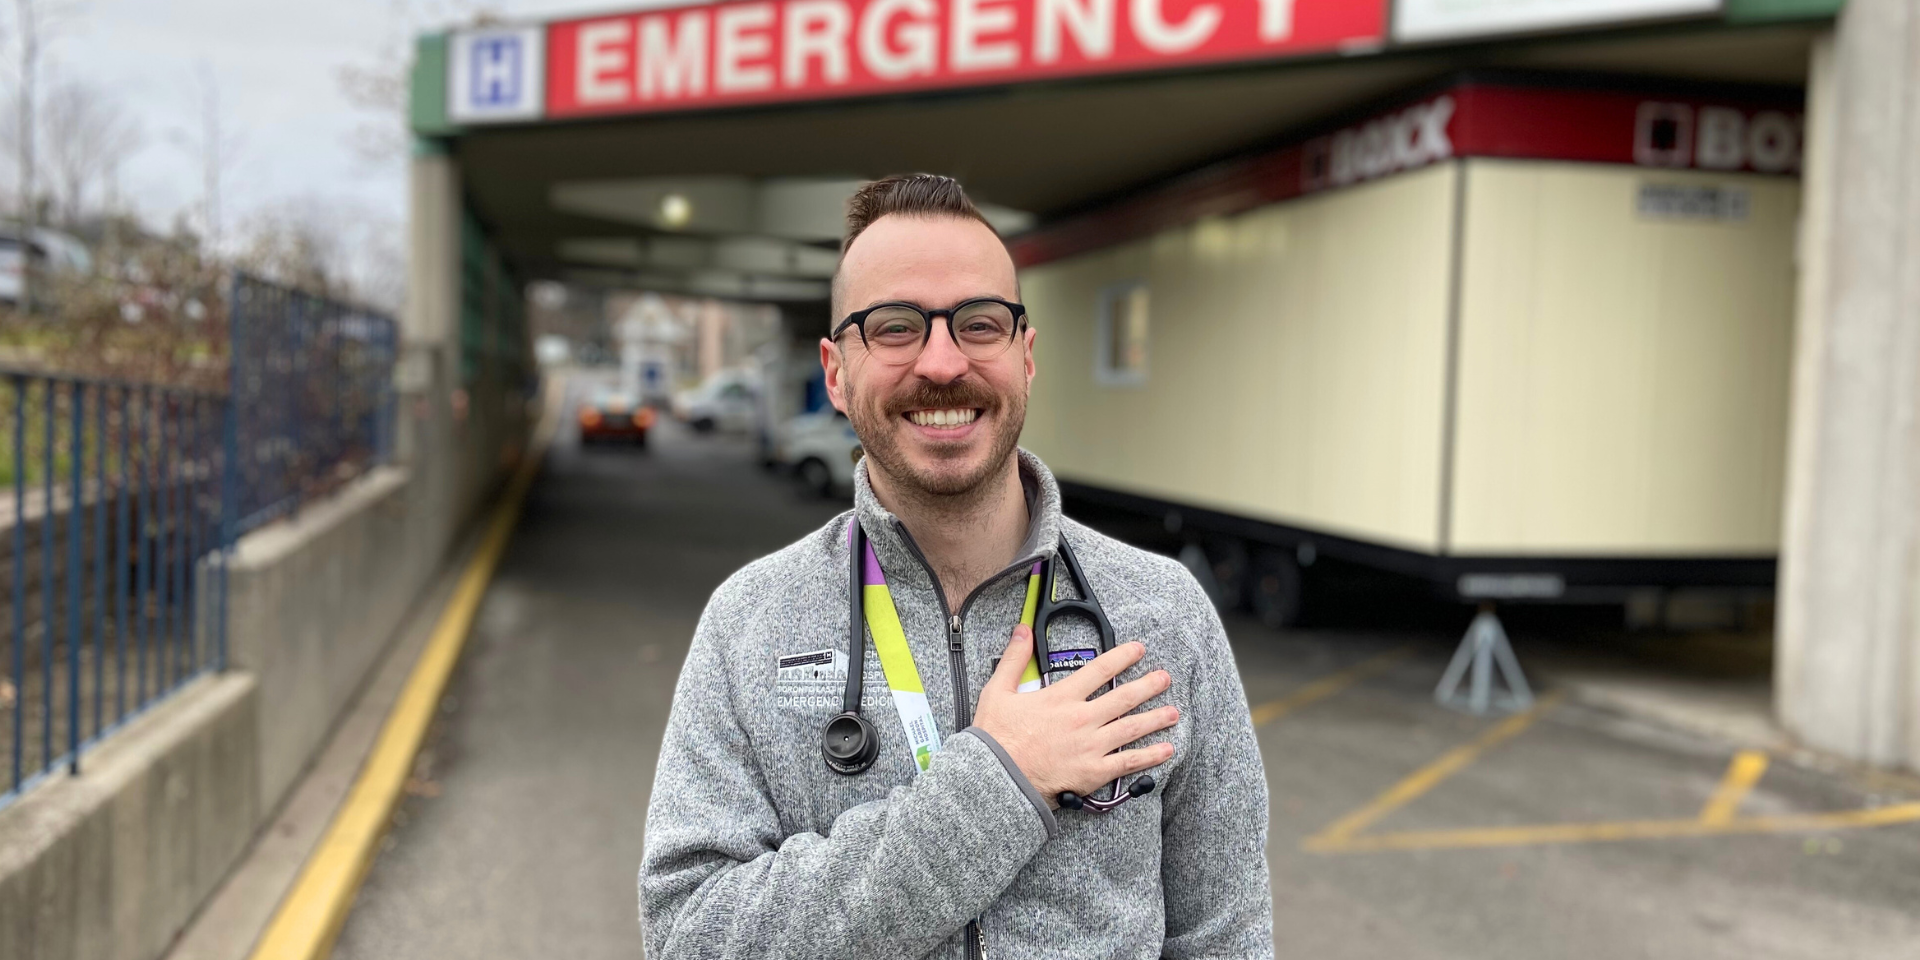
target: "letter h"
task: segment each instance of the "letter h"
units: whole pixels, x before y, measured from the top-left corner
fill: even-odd
[[[515,36],[481,38],[472,47],[471,94],[473,104],[485,106],[515,106],[520,98],[520,38]]]

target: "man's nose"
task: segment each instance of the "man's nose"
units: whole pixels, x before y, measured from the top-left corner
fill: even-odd
[[[952,336],[949,324],[936,319],[928,341],[914,364],[914,372],[919,376],[937,383],[948,383],[965,374],[970,366],[968,359],[962,354]]]

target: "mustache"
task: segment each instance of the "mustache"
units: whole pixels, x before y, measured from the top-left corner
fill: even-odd
[[[888,399],[885,408],[890,415],[899,415],[914,409],[969,408],[996,409],[999,405],[999,396],[982,385],[965,379],[945,384],[922,382],[908,393]]]

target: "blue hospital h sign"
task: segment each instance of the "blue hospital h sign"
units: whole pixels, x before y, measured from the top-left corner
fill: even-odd
[[[522,40],[517,36],[490,36],[476,39],[472,47],[470,67],[471,99],[475,106],[508,107],[519,105],[522,87],[521,82]]]
[[[468,123],[539,119],[544,109],[544,31],[539,27],[500,27],[458,32],[453,35],[448,89],[450,114],[455,122]]]

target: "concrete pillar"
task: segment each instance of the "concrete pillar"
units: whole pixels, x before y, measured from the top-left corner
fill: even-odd
[[[461,479],[471,471],[463,466],[463,439],[453,419],[452,392],[458,384],[461,242],[461,205],[458,166],[435,142],[421,140],[410,162],[408,296],[401,318],[402,351],[396,377],[400,402],[398,460],[408,468],[412,533],[425,539],[429,556],[437,559],[467,516]]]
[[[1920,768],[1920,6],[1909,0],[1850,0],[1833,32],[1816,41],[1809,84],[1798,317],[1785,520],[1783,532],[1776,676],[1778,713],[1785,728],[1811,745],[1870,762]]]
[[[445,348],[457,345],[461,245],[460,224],[461,207],[458,170],[452,158],[441,149],[422,144],[410,162],[410,249],[408,299],[403,316],[403,338],[410,342],[430,344]]]

